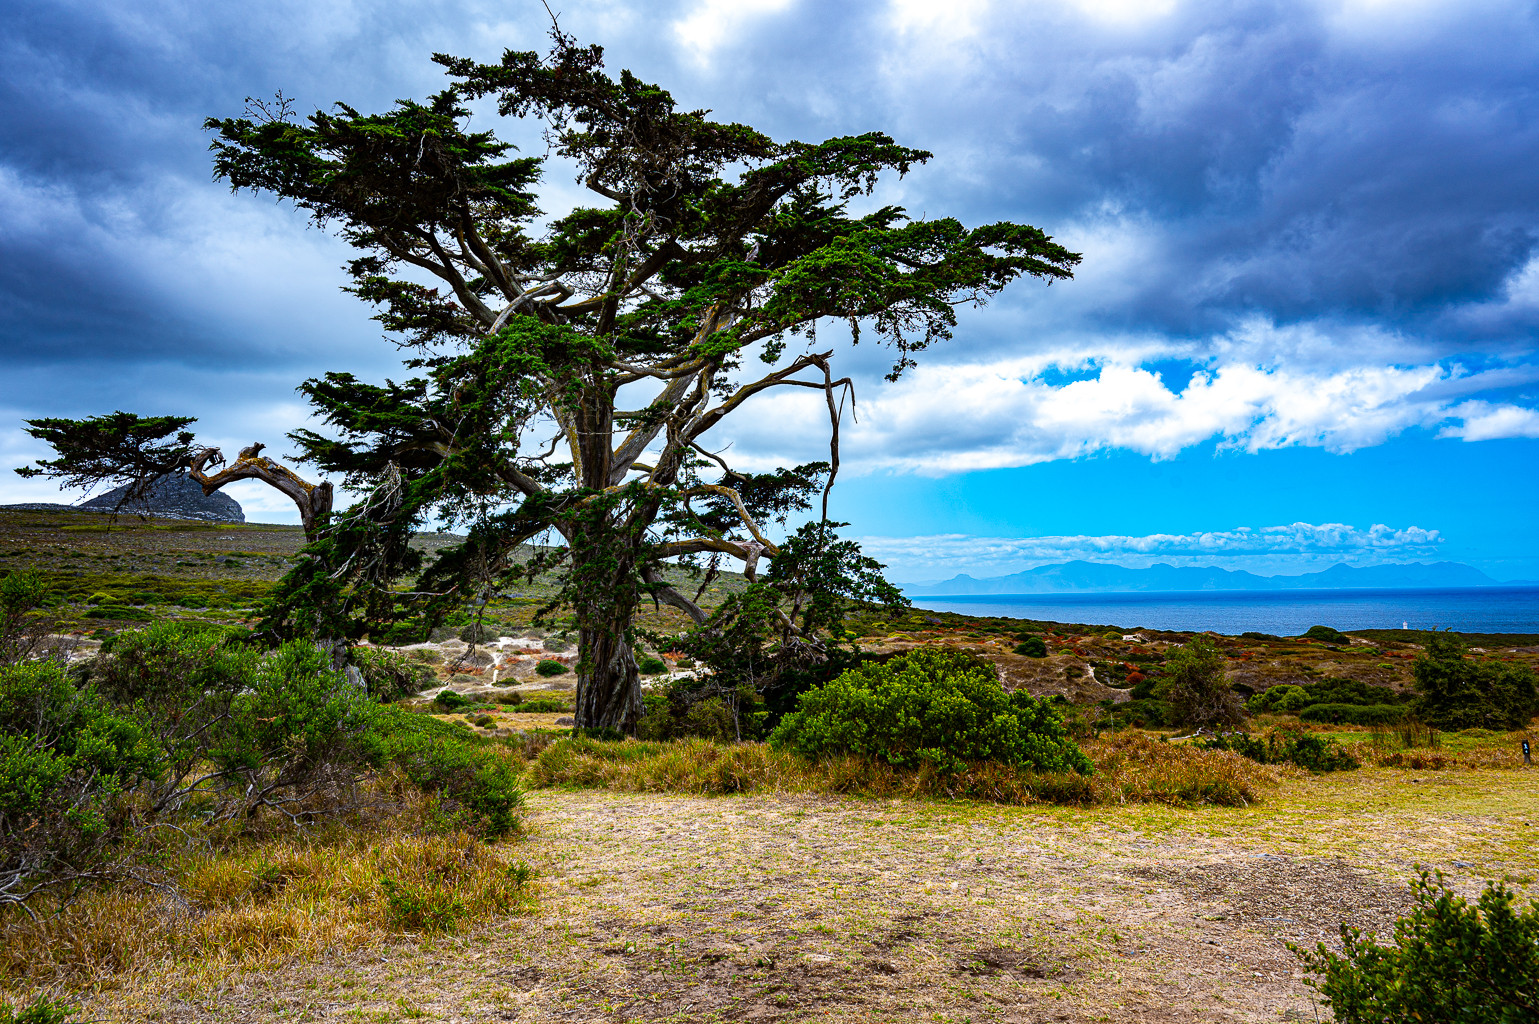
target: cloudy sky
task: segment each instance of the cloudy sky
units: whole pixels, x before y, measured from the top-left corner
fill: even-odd
[[[866,344],[838,356],[860,384],[835,509],[902,580],[1005,573],[1078,556],[1135,565],[1166,561],[1272,572],[1441,558],[1470,562],[1500,579],[1539,578],[1539,345],[1539,20],[1530,4],[1378,0],[1337,2],[872,0],[689,0],[555,3],[564,27],[691,106],[808,142],[877,128],[937,156],[881,195],[919,215],[1032,222],[1085,256],[1074,282],[1014,285],[896,385],[880,380],[891,356]],[[270,2],[262,5],[11,0],[0,14],[0,467],[15,467],[47,454],[19,429],[23,418],[123,410],[198,415],[203,437],[230,450],[259,439],[274,447],[306,414],[293,385],[330,368],[383,377],[397,358],[360,303],[339,291],[346,250],[289,209],[213,184],[201,121],[281,89],[309,110],[341,99],[367,111],[441,88],[434,50],[494,61],[504,48],[544,48],[545,14],[538,2]],[[827,427],[811,395],[751,408],[719,438],[747,465],[818,456]],[[293,520],[292,506],[251,484],[233,491],[254,519]],[[52,486],[5,475],[0,501],[60,500]],[[545,207],[557,209],[579,198],[569,179],[551,174]],[[505,139],[538,145],[529,125],[497,124]]]

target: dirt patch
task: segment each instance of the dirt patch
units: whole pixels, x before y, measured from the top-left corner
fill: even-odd
[[[1343,860],[1295,859],[1264,853],[1247,858],[1183,868],[1154,866],[1131,869],[1133,875],[1172,885],[1193,901],[1214,911],[1207,918],[1256,929],[1297,942],[1326,941],[1328,945],[1338,945],[1340,924],[1389,936],[1396,919],[1414,903],[1410,888],[1400,880],[1390,884],[1382,877],[1354,868]]]

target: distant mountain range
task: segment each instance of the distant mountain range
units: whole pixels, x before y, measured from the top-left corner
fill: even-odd
[[[1035,568],[1011,575],[978,579],[962,573],[949,580],[908,585],[902,588],[909,596],[944,596],[1206,591],[1224,590],[1259,591],[1330,589],[1399,589],[1481,587],[1505,585],[1471,566],[1449,561],[1360,567],[1338,564],[1326,570],[1294,576],[1265,576],[1213,567],[1178,567],[1163,563],[1139,569],[1079,560]]]

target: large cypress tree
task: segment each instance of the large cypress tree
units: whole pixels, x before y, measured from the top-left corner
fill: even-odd
[[[807,508],[822,489],[824,520],[799,535],[803,566],[837,551],[850,571],[822,579],[856,597],[883,591],[864,560],[826,524],[827,489],[838,469],[838,420],[848,380],[834,378],[831,350],[816,350],[816,323],[833,317],[894,347],[893,380],[931,343],[952,336],[957,305],[983,302],[1019,276],[1066,279],[1079,258],[1033,227],[1004,222],[968,229],[952,218],[913,220],[893,206],[856,216],[847,206],[889,173],[904,174],[930,157],[876,132],[817,143],[777,142],[752,128],[678,109],[670,93],[627,72],[608,76],[598,46],[581,47],[556,28],[550,53],[508,52],[493,66],[437,54],[453,84],[424,102],[402,101],[383,114],[364,114],[345,104],[298,120],[287,103],[252,105],[242,118],[210,119],[217,179],[288,200],[355,247],[349,290],[378,307],[377,321],[415,350],[405,382],[366,383],[343,371],[301,385],[333,433],[293,432],[305,460],[369,496],[344,514],[320,513],[315,532],[326,552],[285,595],[299,602],[319,579],[372,584],[371,608],[413,561],[405,538],[431,517],[465,524],[469,540],[424,568],[415,591],[469,599],[522,571],[513,558],[530,538],[559,534],[559,547],[535,567],[558,567],[580,634],[577,726],[631,730],[640,707],[632,622],[642,600],[662,600],[705,622],[694,601],[663,582],[665,560],[708,553],[740,560],[748,576],[782,551],[764,532],[764,520]],[[825,392],[832,439],[830,461],[762,475],[739,472],[707,447],[709,431],[746,402],[790,386]],[[574,166],[592,201],[543,223],[536,190],[550,157],[519,156],[490,132],[470,131],[470,102],[493,98],[500,116],[541,120],[549,153]],[[62,455],[42,470],[63,475],[93,460],[143,478],[146,464],[124,455],[181,431],[188,421],[169,417],[116,424],[117,456],[77,443],[110,421],[34,421]],[[155,449],[154,469],[187,465],[200,475],[210,456],[184,431]],[[805,642],[805,621],[778,612],[785,639]],[[807,602],[807,580],[791,583],[793,606]]]

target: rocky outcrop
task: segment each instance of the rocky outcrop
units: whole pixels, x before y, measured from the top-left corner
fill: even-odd
[[[245,518],[242,508],[235,500],[220,492],[205,496],[201,486],[183,474],[169,474],[154,482],[149,493],[141,500],[123,503],[128,487],[120,487],[74,506],[82,510],[153,515],[176,519],[244,523]]]

